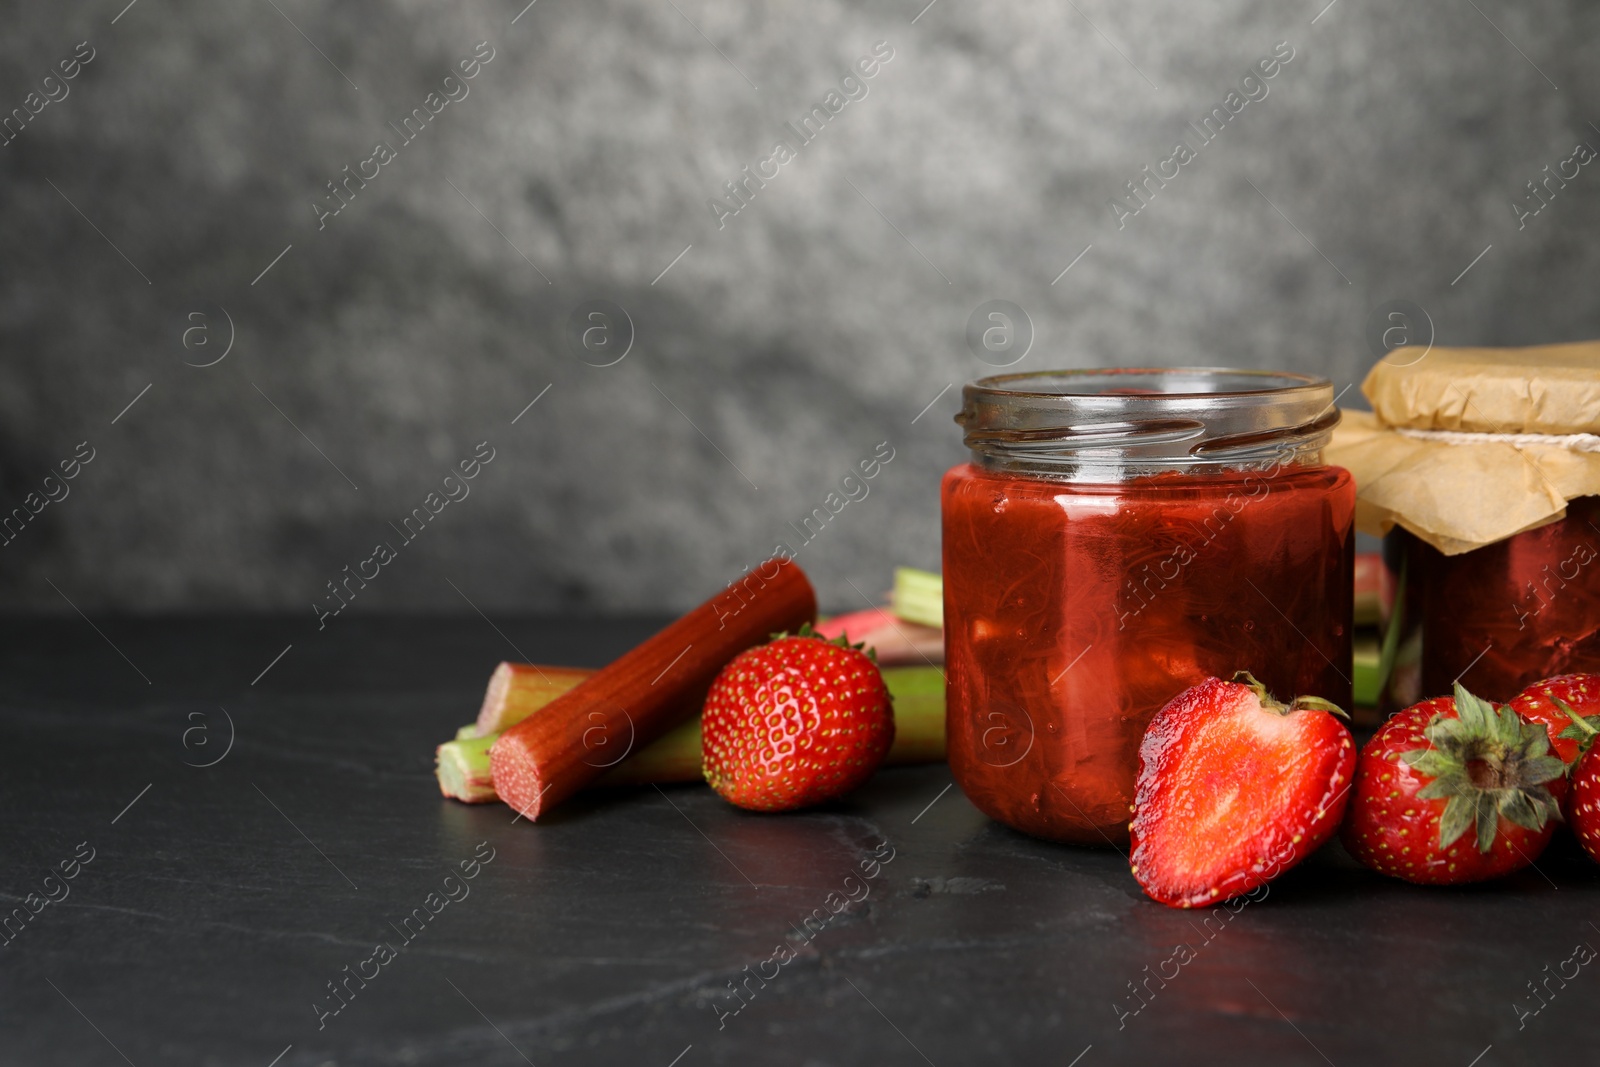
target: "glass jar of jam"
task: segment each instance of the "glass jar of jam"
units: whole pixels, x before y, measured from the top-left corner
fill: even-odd
[[[1323,464],[1322,449],[1339,416],[1328,380],[1284,373],[1207,369],[1131,369],[1047,372],[990,377],[965,386],[960,422],[973,459],[948,471],[942,483],[942,519],[949,759],[955,779],[979,810],[1016,829],[1053,840],[1093,844],[1125,843],[1141,737],[1152,715],[1178,692],[1209,677],[1249,670],[1280,698],[1314,693],[1347,707],[1350,700],[1354,485],[1347,471]]]
[[[1448,694],[1457,679],[1473,693],[1495,701],[1507,701],[1528,685],[1556,674],[1600,671],[1600,496],[1571,499],[1563,519],[1451,557],[1397,526],[1385,539],[1385,578],[1393,595],[1385,597],[1385,642],[1393,648],[1382,697],[1382,710],[1395,711],[1431,695]]]

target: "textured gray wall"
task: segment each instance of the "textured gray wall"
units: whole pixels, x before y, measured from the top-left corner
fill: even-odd
[[[657,609],[693,603],[779,540],[883,440],[895,451],[870,488],[799,554],[833,608],[883,588],[893,562],[938,564],[937,477],[963,454],[952,415],[960,382],[989,370],[964,343],[967,316],[984,300],[1009,299],[1028,311],[1037,337],[1019,368],[1146,363],[1287,366],[1353,381],[1374,359],[1363,333],[1375,307],[1405,297],[1427,309],[1443,343],[1531,343],[1600,335],[1594,288],[1600,168],[1587,166],[1519,231],[1511,203],[1584,140],[1600,147],[1600,9],[1577,0],[1358,0],[981,3],[915,0],[861,4],[643,0],[427,3],[102,1],[8,6],[0,32],[0,109],[16,108],[85,39],[95,58],[0,151],[0,503],[67,490],[0,549],[0,594],[10,606],[92,610],[271,606],[305,611],[382,540],[399,548],[351,608],[466,608],[455,588],[485,609]],[[894,58],[721,229],[707,204],[880,43]],[[1296,53],[1216,139],[1120,228],[1110,200],[1146,164],[1154,166],[1282,40]],[[588,366],[563,339],[573,309],[600,298],[625,308],[637,336],[620,364]],[[411,545],[391,529],[485,439],[495,458]],[[483,40],[495,55],[410,145],[391,129]],[[381,140],[397,146],[394,158],[321,230],[314,203]],[[67,484],[43,480],[85,440],[95,457]]]

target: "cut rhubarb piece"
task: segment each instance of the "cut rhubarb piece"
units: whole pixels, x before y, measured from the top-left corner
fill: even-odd
[[[691,782],[702,781],[701,738],[700,721],[697,717],[675,728],[663,737],[623,761],[596,781],[594,787],[606,787]]]
[[[587,669],[503,662],[491,675],[476,725],[478,736],[500,733],[526,718],[533,712],[574,688],[595,672]]]
[[[499,799],[493,786],[488,751],[498,735],[486,737],[469,736],[463,737],[462,733],[476,730],[470,725],[459,731],[456,739],[438,746],[436,750],[436,777],[442,795],[467,803],[485,803]]]
[[[1353,624],[1357,626],[1376,626],[1381,622],[1380,591],[1381,573],[1384,567],[1381,553],[1357,553],[1354,558]]]
[[[946,755],[945,675],[941,668],[924,667],[892,667],[883,669],[882,674],[893,700],[895,724],[895,741],[885,759],[885,765],[910,765],[945,761]]]
[[[1353,702],[1359,708],[1377,708],[1381,688],[1380,667],[1381,652],[1377,635],[1368,631],[1362,631],[1353,639]],[[1379,722],[1371,722],[1375,727]]]
[[[943,580],[939,574],[907,567],[900,567],[895,570],[894,588],[891,594],[891,608],[895,615],[907,621],[938,629],[943,629]]]
[[[690,782],[702,780],[700,722],[695,719],[676,728],[660,739],[624,760],[593,783],[593,787],[603,787]],[[476,736],[474,725],[460,729],[456,739],[438,746],[436,753],[436,776],[441,794],[466,803],[484,803],[499,800],[493,784],[489,750],[500,735]]]
[[[850,643],[862,643],[874,651],[880,667],[908,664],[939,664],[943,662],[943,630],[904,620],[882,608],[871,608],[831,618],[816,625],[813,631],[828,641],[844,636]]]

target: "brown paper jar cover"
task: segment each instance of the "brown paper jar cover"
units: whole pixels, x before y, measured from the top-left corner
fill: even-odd
[[[1374,366],[1361,387],[1380,423],[1387,426],[1502,434],[1509,433],[1570,434],[1595,432],[1600,422],[1600,340],[1522,348],[1433,348],[1417,358],[1409,347],[1397,350]]]
[[[1446,555],[1457,555],[1564,518],[1569,500],[1600,494],[1600,451],[1584,451],[1600,443],[1582,439],[1551,442],[1505,440],[1508,435],[1600,435],[1600,341],[1513,349],[1433,348],[1419,357],[1409,348],[1398,349],[1372,369],[1361,387],[1375,411],[1347,411],[1328,448],[1327,461],[1350,470],[1358,486],[1356,525],[1360,531],[1381,536],[1398,525]],[[1450,439],[1409,437],[1399,429],[1456,432]]]

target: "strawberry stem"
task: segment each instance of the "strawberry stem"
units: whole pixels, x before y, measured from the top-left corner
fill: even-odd
[[[1339,706],[1323,698],[1314,696],[1299,696],[1286,705],[1272,697],[1264,685],[1248,671],[1240,670],[1234,674],[1232,681],[1247,686],[1255,693],[1264,709],[1279,715],[1288,715],[1301,710],[1317,710],[1331,713],[1347,719],[1349,715]]]
[[[1600,720],[1600,715],[1587,718],[1581,715],[1564,700],[1558,697],[1551,697],[1554,703],[1573,723],[1561,731],[1557,736],[1561,738],[1579,740],[1578,756],[1583,755],[1592,747],[1599,731],[1593,723]]]
[[[1574,725],[1570,729],[1576,728],[1579,736],[1585,739],[1593,738],[1599,731],[1591,724],[1589,720],[1582,716],[1564,700],[1554,696],[1553,700],[1558,709],[1568,716]]]
[[[1345,710],[1336,704],[1323,698],[1314,696],[1299,696],[1294,699],[1290,706],[1290,711],[1304,710],[1318,710],[1339,716],[1348,720],[1350,716]]]
[[[1266,688],[1264,684],[1254,677],[1248,670],[1238,670],[1231,679],[1234,683],[1245,685],[1254,692],[1264,709],[1281,715],[1287,713],[1288,707],[1273,698]]]
[[[1449,798],[1439,824],[1439,848],[1447,848],[1472,827],[1479,851],[1486,854],[1493,845],[1500,818],[1535,832],[1556,816],[1558,806],[1545,783],[1562,776],[1566,765],[1548,753],[1549,735],[1544,724],[1524,722],[1508,705],[1497,706],[1472,694],[1457,682],[1455,686],[1455,718],[1436,714],[1422,733],[1432,747],[1405,752],[1402,758],[1414,771],[1433,779],[1416,794],[1420,799]]]

